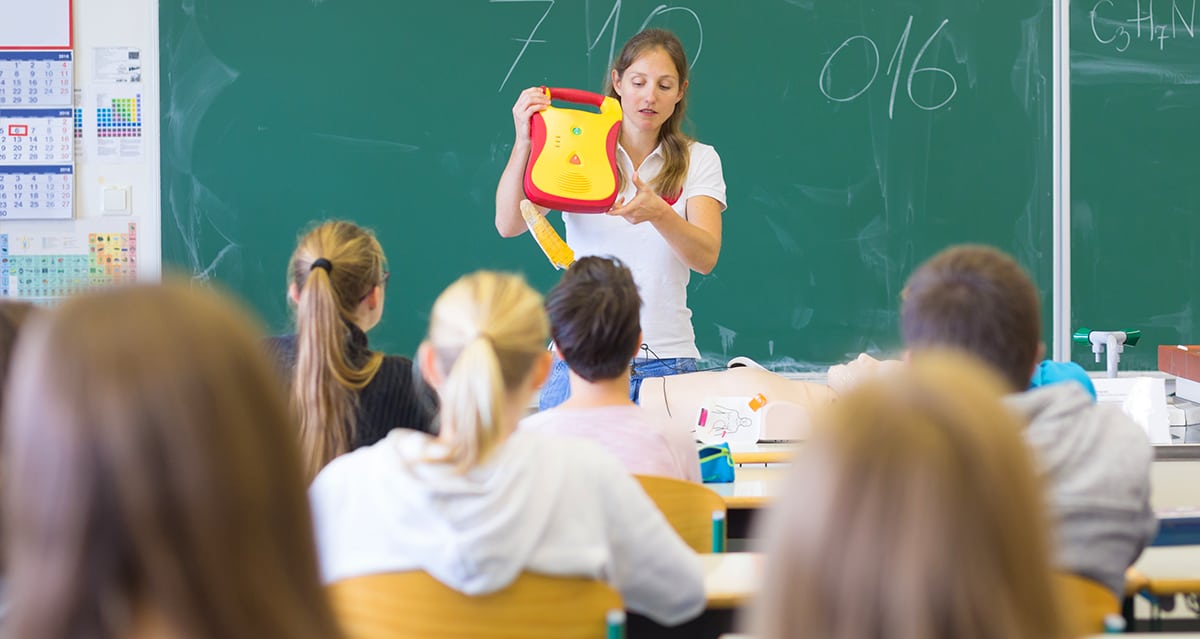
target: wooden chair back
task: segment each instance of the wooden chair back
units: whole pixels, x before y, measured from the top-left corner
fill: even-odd
[[[655,503],[671,525],[685,542],[698,553],[710,553],[724,548],[724,531],[722,527],[721,539],[714,539],[713,513],[718,512],[724,515],[727,510],[723,498],[712,490],[701,484],[672,478],[641,475],[635,475],[647,494]]]
[[[1100,583],[1090,579],[1067,573],[1058,573],[1055,578],[1065,609],[1064,613],[1071,636],[1081,637],[1105,633],[1105,619],[1109,614],[1121,615],[1121,603],[1117,596]]]
[[[583,578],[567,578],[524,573],[506,589],[486,595],[470,596],[453,590],[422,571],[373,574],[332,583],[328,590],[333,607],[346,639],[460,639],[466,637],[481,639],[605,639],[607,635],[606,615],[623,609],[619,593],[604,582]]]

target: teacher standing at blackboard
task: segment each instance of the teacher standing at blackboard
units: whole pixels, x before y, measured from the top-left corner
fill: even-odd
[[[630,397],[637,402],[642,379],[694,371],[699,357],[687,301],[687,286],[692,270],[706,274],[715,267],[721,248],[722,213],[726,207],[725,185],[720,158],[714,149],[683,134],[680,127],[685,118],[689,67],[681,42],[672,32],[649,28],[629,39],[614,62],[605,83],[610,96],[621,100],[623,119],[616,152],[622,190],[612,209],[606,214],[563,213],[567,241],[578,255],[613,255],[631,267],[643,301],[641,316],[644,345],[632,364]],[[518,206],[523,197],[523,174],[531,150],[530,117],[551,104],[543,89],[533,87],[522,92],[513,108],[516,136],[510,158],[498,184],[496,199],[496,226],[502,237],[514,237],[527,230]],[[567,365],[557,358],[538,402],[542,410],[558,405],[570,395]]]

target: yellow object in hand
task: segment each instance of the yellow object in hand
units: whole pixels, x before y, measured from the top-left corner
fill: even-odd
[[[567,269],[575,260],[574,252],[563,240],[554,228],[545,218],[534,204],[526,198],[520,202],[520,209],[524,220],[534,238],[549,260],[556,269]]]

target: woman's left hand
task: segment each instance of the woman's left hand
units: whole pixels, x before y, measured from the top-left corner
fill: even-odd
[[[674,214],[674,210],[650,186],[643,183],[636,172],[631,176],[636,192],[635,196],[626,203],[623,198],[618,198],[613,207],[606,214],[621,217],[631,224],[639,224],[645,222],[654,222],[664,215]]]

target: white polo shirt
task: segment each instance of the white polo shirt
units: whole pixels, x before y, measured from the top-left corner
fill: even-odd
[[[645,342],[659,358],[699,358],[690,311],[687,305],[687,288],[691,271],[674,253],[666,241],[650,223],[631,224],[622,218],[601,214],[564,213],[566,240],[578,257],[593,255],[617,257],[631,269],[642,299],[641,323]],[[726,206],[726,188],[720,159],[713,147],[694,141],[691,145],[688,173],[680,196],[673,206],[676,213],[685,219],[687,200],[697,196],[708,196],[720,202],[723,211]],[[620,195],[628,202],[637,193],[631,179],[636,169],[626,151],[618,143],[617,158],[627,182]],[[644,183],[650,183],[661,171],[664,161],[660,145],[646,158],[637,172]]]

